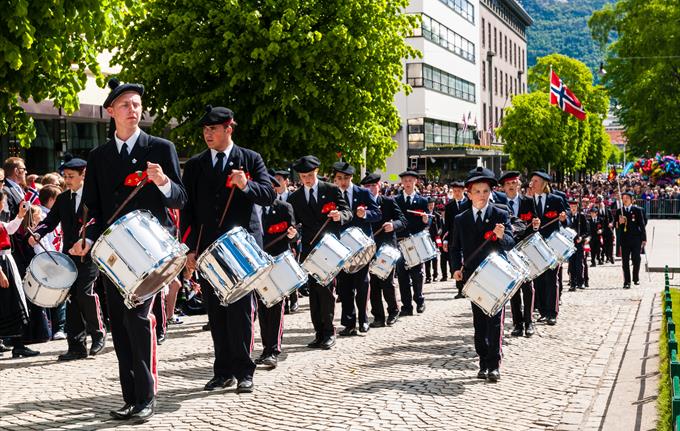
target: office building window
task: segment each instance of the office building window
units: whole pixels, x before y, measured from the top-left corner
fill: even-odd
[[[494,26],[494,52],[498,53],[497,46],[497,30]]]
[[[497,94],[498,94],[498,71],[496,67],[494,67],[494,93]]]
[[[475,61],[475,45],[470,41],[455,32],[437,21],[426,15],[422,15],[422,35],[428,40],[459,56],[464,59],[474,63]]]
[[[483,112],[482,110],[483,118],[482,127],[480,128],[484,129],[486,127],[487,121],[487,112],[486,103],[483,103]]]
[[[474,8],[473,4],[466,0],[438,0],[460,15],[465,19],[474,25],[475,20],[474,15]]]
[[[482,86],[483,90],[486,90],[487,85],[486,84],[486,64],[483,60],[482,65]]]
[[[426,64],[418,63],[411,63],[407,65],[407,83],[413,87],[423,87],[438,91],[457,98],[474,103],[476,99],[475,94],[475,85],[468,81]]]
[[[483,17],[482,20],[481,30],[482,36],[482,47],[485,47],[485,41],[486,39],[485,34],[485,30],[486,26],[485,25],[485,21]]]

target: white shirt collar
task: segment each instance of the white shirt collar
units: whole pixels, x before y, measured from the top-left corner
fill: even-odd
[[[350,201],[346,202],[351,206],[351,204],[353,197],[353,188],[350,184],[350,186],[347,190],[343,191],[343,195],[345,191],[346,192],[348,196],[348,200]]]
[[[123,141],[114,132],[114,137],[116,144],[118,152],[120,153],[123,144],[126,143],[128,148],[128,154],[131,154],[132,150],[136,143],[138,139],[141,132],[141,128],[137,128],[135,132],[127,140]]]
[[[406,198],[411,197],[412,202],[416,195],[416,193],[415,188],[413,191],[410,195],[405,192],[405,189],[403,192],[404,199],[406,200]]]
[[[315,200],[316,199],[318,203],[318,199],[319,201],[318,190],[318,186],[319,182],[318,177],[315,181],[314,185],[310,188],[314,191]],[[306,186],[304,186],[306,199],[309,200],[309,190],[311,189]]]
[[[483,219],[486,220],[487,216],[487,212],[490,205],[490,199],[486,204],[481,210]],[[477,214],[479,210],[478,208],[472,207],[474,220],[476,221],[477,219]]]
[[[229,157],[234,145],[233,142],[223,151],[220,152],[225,154],[223,163],[227,164],[226,163],[229,158]],[[214,150],[215,149],[210,149],[211,154],[211,158],[213,166],[217,163],[217,157],[218,151]]]

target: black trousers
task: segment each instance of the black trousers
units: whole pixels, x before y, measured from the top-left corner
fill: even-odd
[[[94,285],[99,273],[97,266],[91,260],[81,263],[79,258],[74,259],[78,273],[76,280],[70,289],[70,295],[66,305],[66,327],[68,347],[69,351],[85,353],[87,334],[91,336],[93,340],[99,340],[106,335],[99,297],[94,290]]]
[[[576,245],[576,251],[569,259],[569,269],[570,287],[577,287],[585,284],[584,271],[584,267],[587,267],[587,262],[586,258],[584,254],[584,250],[582,245]]]
[[[144,405],[153,400],[157,391],[157,362],[156,349],[155,318],[151,312],[154,297],[149,298],[141,304],[131,309],[127,308],[121,295],[114,284],[107,277],[103,277],[105,285],[111,332],[119,367],[119,378],[125,404]]]
[[[524,283],[521,287],[513,296],[510,301],[512,314],[513,324],[516,327],[520,327],[528,325],[532,323],[534,302],[534,289],[532,281]]]
[[[614,261],[613,249],[614,243],[614,238],[613,233],[609,233],[604,235],[604,239],[603,240],[604,244],[602,250],[603,248],[603,258],[613,263]]]
[[[499,311],[496,315],[490,317],[480,308],[472,302],[475,351],[479,357],[479,364],[480,370],[494,370],[500,367],[502,343],[503,310]]]
[[[335,335],[335,330],[333,321],[335,312],[335,296],[334,294],[336,281],[334,280],[326,286],[322,286],[314,279],[310,276],[308,284],[310,293],[309,298],[310,314],[317,338],[321,339]]]
[[[549,269],[534,280],[534,287],[539,294],[537,299],[540,299],[539,308],[541,315],[547,318],[556,318],[558,313],[559,307],[558,301],[559,297],[558,272],[561,270],[561,265],[554,269]]]
[[[385,310],[382,299],[384,299],[387,305],[387,312],[388,317],[393,317],[399,313],[399,307],[396,298],[396,290],[394,284],[394,269],[384,281],[375,275],[370,275],[370,290],[371,312],[375,321],[385,322],[386,319]]]
[[[592,265],[596,265],[597,260],[602,264],[602,260],[600,255],[601,251],[600,236],[598,235],[594,235],[590,242],[591,249],[590,258]]]
[[[164,289],[157,292],[152,311],[156,319],[156,334],[159,339],[166,334],[167,328],[166,301],[166,297]]]
[[[282,341],[284,316],[284,301],[281,301],[269,308],[268,309],[258,296],[257,305],[259,324],[263,348],[262,355],[263,357],[272,355],[276,356],[280,354]]]
[[[630,261],[632,261],[632,282],[639,282],[639,274],[641,263],[641,241],[638,237],[631,240],[622,241],[621,247],[622,253],[622,266],[624,278],[624,283],[629,284],[631,283],[631,278]]]
[[[256,366],[251,357],[254,341],[255,298],[252,292],[248,294],[234,303],[227,306],[223,306],[210,283],[202,279],[200,283],[202,292],[207,299],[209,323],[215,352],[214,369],[214,375],[226,378],[234,377],[239,381],[246,379],[252,379]]]
[[[397,275],[401,299],[402,305],[402,310],[409,311],[413,311],[413,301],[416,305],[420,305],[424,303],[423,288],[423,264],[419,264],[412,268],[406,269],[404,260],[402,257],[397,263]]]
[[[369,287],[368,264],[355,273],[349,274],[344,271],[337,275],[337,287],[338,295],[341,300],[341,324],[346,327],[351,328],[355,328],[357,321],[357,314],[359,326],[368,323],[368,305]]]
[[[436,280],[438,277],[438,257],[434,258],[423,263],[425,270],[425,276],[426,280]]]

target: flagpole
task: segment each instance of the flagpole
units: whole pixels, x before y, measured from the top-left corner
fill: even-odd
[[[548,81],[549,83],[549,89],[548,93],[549,99],[549,105],[552,101],[551,93],[552,77],[552,64],[550,64]]]

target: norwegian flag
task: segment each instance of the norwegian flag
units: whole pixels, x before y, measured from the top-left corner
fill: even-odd
[[[463,127],[462,132],[464,135],[468,128],[468,125],[467,120],[465,114],[464,113],[462,117]]]
[[[586,114],[579,99],[572,93],[555,72],[551,70],[550,95],[550,104],[559,106],[564,111],[574,116],[580,120],[585,120]]]
[[[27,187],[27,189],[25,193],[24,200],[32,205],[41,205],[41,203],[39,199],[39,193],[37,189],[35,187],[35,182]]]

